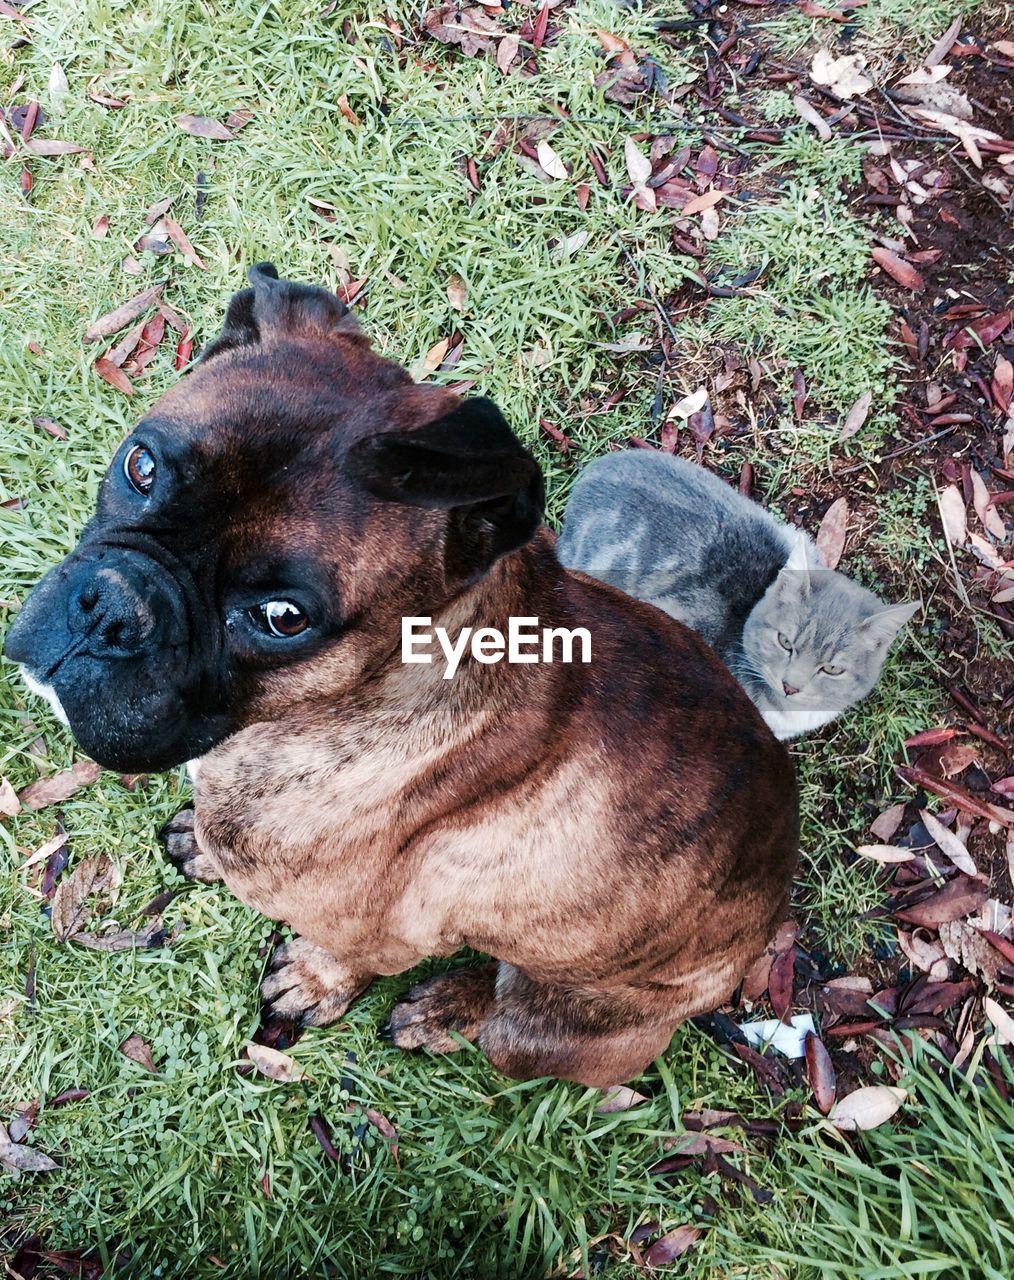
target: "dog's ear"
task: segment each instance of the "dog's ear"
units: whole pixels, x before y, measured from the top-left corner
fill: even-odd
[[[409,431],[389,431],[354,442],[347,454],[347,470],[369,493],[388,501],[413,506],[446,509],[452,513],[453,548],[472,570],[483,570],[500,556],[528,542],[541,523],[545,496],[543,478],[537,462],[518,440],[495,405],[482,397],[466,400],[446,416]]]
[[[252,287],[237,292],[230,301],[222,331],[201,355],[203,362],[231,348],[257,343],[273,332],[303,332],[320,336],[337,331],[352,333],[359,331],[356,320],[336,295],[322,287],[305,285],[279,278],[277,270],[272,263],[262,262],[251,267],[247,275]]]

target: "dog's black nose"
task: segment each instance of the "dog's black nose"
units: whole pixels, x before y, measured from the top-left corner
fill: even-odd
[[[124,562],[113,565],[87,565],[81,580],[71,591],[68,598],[68,625],[72,634],[89,637],[89,647],[99,655],[122,653],[132,654],[142,650],[152,639],[158,626],[158,613],[153,592],[142,574]]]

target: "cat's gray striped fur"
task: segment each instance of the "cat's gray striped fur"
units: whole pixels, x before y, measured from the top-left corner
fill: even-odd
[[[823,568],[816,547],[804,532],[784,525],[702,467],[662,453],[636,450],[599,458],[579,476],[566,511],[557,550],[561,561],[653,604],[692,628],[713,646],[743,686],[776,736],[788,740],[827,723],[872,691],[892,641],[918,605],[885,605],[871,592],[837,572]]]

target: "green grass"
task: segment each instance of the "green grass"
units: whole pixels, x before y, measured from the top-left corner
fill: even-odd
[[[343,3],[325,20],[313,4],[85,1],[73,6],[43,0],[32,9],[32,45],[4,63],[5,80],[27,73],[18,100],[37,95],[50,118],[41,134],[84,144],[95,159],[31,160],[36,186],[27,202],[15,191],[16,164],[0,192],[1,500],[23,499],[23,509],[0,508],[1,598],[16,601],[76,540],[113,444],[176,377],[168,341],[132,402],[96,379],[80,336],[89,320],[156,280],[202,342],[213,336],[245,264],[267,256],[292,277],[336,284],[336,254],[369,283],[362,322],[378,347],[411,365],[458,327],[466,342],[454,373],[496,399],[545,465],[555,520],[577,467],[539,436],[539,417],[560,423],[585,459],[632,434],[650,437],[658,366],[640,355],[614,355],[593,344],[660,332],[651,308],[614,327],[609,318],[641,297],[669,298],[696,264],[669,251],[672,213],[644,214],[622,198],[624,138],[641,129],[701,142],[694,118],[655,102],[626,114],[594,88],[599,27],[652,51],[674,86],[702,73],[699,50],[678,54],[654,37],[649,14],[581,0],[565,12],[565,36],[541,54],[535,78],[502,77],[490,59],[466,59],[427,40],[393,53],[385,13],[411,34],[417,11]],[[505,1277],[635,1272],[624,1242],[637,1224],[702,1224],[702,1242],[679,1263],[687,1278],[852,1276],[852,1216],[875,1201],[868,1257],[889,1259],[893,1175],[902,1141],[939,1172],[911,1184],[939,1221],[960,1186],[971,1236],[985,1250],[998,1177],[991,1168],[945,1161],[932,1072],[918,1068],[919,1122],[905,1137],[871,1138],[855,1159],[818,1127],[736,1159],[775,1197],[763,1207],[696,1170],[662,1181],[645,1173],[688,1107],[711,1106],[770,1116],[768,1097],[695,1028],[685,1027],[643,1084],[652,1101],[626,1115],[596,1115],[594,1094],[571,1085],[505,1082],[473,1051],[446,1060],[406,1055],[382,1045],[375,1029],[409,976],[379,982],[340,1025],[304,1036],[294,1051],[310,1076],[293,1086],[238,1073],[240,1049],[258,1023],[259,948],[269,927],[218,888],[185,885],[158,855],[153,832],[188,799],[182,775],[155,777],[133,793],[108,774],[62,806],[0,824],[0,1006],[20,998],[34,962],[36,998],[0,1021],[0,1111],[80,1085],[88,1098],[43,1113],[31,1139],[61,1163],[51,1175],[0,1175],[0,1222],[42,1232],[49,1246],[128,1251],[132,1276]],[[708,268],[724,261],[730,274],[768,263],[750,297],[713,303],[679,325],[681,358],[663,372],[663,408],[709,375],[717,340],[763,359],[776,395],[805,364],[812,394],[805,422],[780,413],[722,443],[729,471],[749,456],[768,499],[780,503],[799,480],[827,481],[837,416],[867,387],[878,392],[877,412],[846,450],[861,462],[874,461],[889,420],[895,354],[885,338],[886,310],[865,288],[866,233],[835,192],[854,172],[860,153],[789,129],[782,147],[758,150],[756,172],[773,165],[768,198],[731,206]],[[863,805],[881,805],[904,736],[930,722],[937,702],[929,637],[895,654],[875,696],[836,725],[797,749],[804,801],[804,854],[796,901],[811,937],[844,964],[869,943],[861,913],[879,901],[879,872],[845,859],[864,827]],[[181,890],[165,917],[186,927],[168,950],[106,955],[57,942],[17,866],[63,822],[74,860],[109,851],[124,875],[114,917],[125,926],[167,884]],[[884,499],[872,542],[856,549],[848,568],[873,583],[886,564],[895,598],[926,568],[927,494],[915,484]],[[72,760],[69,736],[4,667],[0,770],[19,786]],[[551,136],[573,177],[546,186],[490,140],[496,117],[557,111],[570,113]],[[140,277],[121,273],[150,203],[166,195],[208,269],[143,254]],[[205,143],[175,127],[183,111],[221,118],[243,106],[254,116],[232,143]],[[995,1098],[967,1095],[953,1132],[971,1139],[998,1116]],[[351,1103],[380,1109],[399,1129],[399,1165]],[[327,1160],[306,1123],[314,1111],[326,1116],[350,1172]],[[131,1032],[149,1040],[158,1072],[151,1076],[116,1049]],[[452,311],[444,290],[453,272],[469,287],[464,317]],[[58,59],[71,87],[60,105],[45,88]],[[614,185],[599,187],[586,155],[599,146]],[[61,442],[32,425],[33,415],[53,416],[70,434]],[[192,213],[196,171],[208,176],[206,216]],[[553,242],[581,230],[589,239],[571,255],[553,254]],[[120,112],[90,102],[86,88],[128,100]],[[459,166],[474,157],[483,189],[473,193]],[[355,127],[335,107],[342,92],[363,122]],[[622,405],[603,414],[601,401],[622,386]],[[592,186],[584,214],[574,198],[579,181]],[[100,214],[111,220],[104,240],[89,230]],[[315,215],[310,197],[330,205],[333,222]]]

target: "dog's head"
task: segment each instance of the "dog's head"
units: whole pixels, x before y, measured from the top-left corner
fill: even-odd
[[[233,297],[223,329],[194,370],[159,401],[118,449],[101,484],[97,509],[75,549],[36,586],[7,636],[6,655],[22,665],[29,684],[51,701],[87,752],[108,767],[130,771],[166,768],[203,753],[243,725],[318,692],[341,691],[396,647],[402,614],[430,614],[533,535],[541,520],[543,487],[538,467],[490,402],[414,384],[404,368],[375,354],[340,300],[326,290],[282,281],[269,263],[250,270],[251,285]]]

